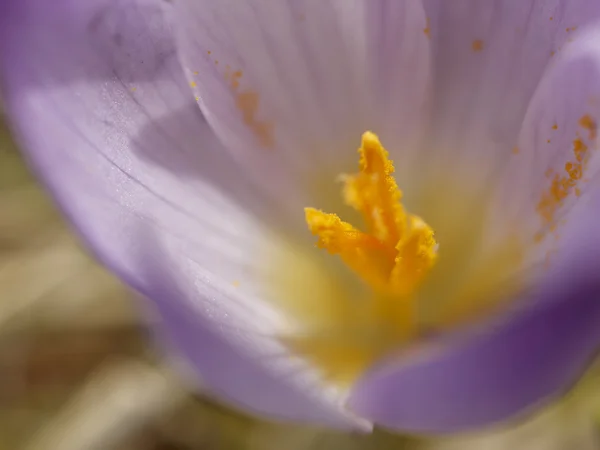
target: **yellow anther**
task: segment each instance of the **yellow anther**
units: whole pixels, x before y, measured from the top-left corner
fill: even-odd
[[[409,295],[414,291],[434,264],[437,257],[437,246],[433,231],[421,218],[406,213],[401,203],[402,193],[393,177],[394,166],[375,133],[367,132],[362,135],[362,144],[358,151],[360,155],[359,173],[354,175],[345,175],[343,193],[345,203],[362,213],[366,226],[366,231],[361,231],[350,224],[343,221],[335,214],[330,214],[311,208],[305,209],[307,223],[310,231],[318,237],[317,245],[330,253],[339,255],[344,263],[357,274],[360,278],[380,294]]]
[[[393,176],[394,170],[393,162],[389,160],[388,154],[379,141],[376,135],[370,132],[365,132],[362,137],[362,144],[358,151],[360,155],[359,173],[351,176],[347,175],[343,176],[345,184],[343,191],[345,203],[362,213],[367,227],[367,232],[389,246],[395,246],[406,229],[406,214],[401,203],[402,193],[398,187]]]
[[[359,231],[350,224],[343,222],[336,214],[330,214],[311,208],[305,208],[306,220],[310,230],[313,234],[319,237],[317,247],[325,249],[330,253],[339,255],[344,263],[377,291],[385,290],[388,284],[389,274],[393,267],[395,254],[375,237]]]
[[[393,285],[393,291],[403,295],[408,295],[418,285],[433,266],[437,258],[437,244],[434,238],[433,230],[420,218],[416,216],[410,216],[410,223],[409,232],[404,239],[401,239],[396,246],[397,254],[391,278]]]

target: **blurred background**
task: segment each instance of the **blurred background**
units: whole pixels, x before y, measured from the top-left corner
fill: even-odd
[[[152,346],[142,317],[131,294],[87,255],[67,228],[57,212],[25,167],[0,115],[0,449],[81,450],[103,449],[136,450],[248,449],[255,450],[355,449],[520,450],[600,450],[600,367],[593,367],[584,379],[565,399],[535,416],[475,435],[429,439],[394,435],[378,430],[368,436],[343,434],[319,429],[262,422],[226,409],[210,401],[200,393],[191,393]]]

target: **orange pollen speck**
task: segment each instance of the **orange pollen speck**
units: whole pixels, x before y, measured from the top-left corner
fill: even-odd
[[[252,90],[240,91],[240,80],[244,74],[241,70],[237,70],[232,73],[230,65],[226,65],[224,76],[229,83],[229,87],[234,94],[236,108],[241,112],[244,124],[250,128],[261,146],[265,148],[273,148],[275,143],[274,139],[272,123],[260,120],[257,117],[260,100],[259,94]]]
[[[594,120],[589,114],[583,115],[579,121],[579,125],[583,128],[588,130],[589,132],[589,137],[592,141],[593,140],[597,138],[597,124],[595,120]]]
[[[557,130],[558,129],[558,125],[556,124],[555,123],[552,127],[553,130]]]
[[[479,39],[472,41],[472,49],[474,52],[478,52],[482,50],[484,45],[483,41]]]
[[[251,128],[261,145],[266,148],[272,148],[274,145],[273,130],[273,125],[267,122],[261,121],[256,118],[259,102],[259,94],[253,91],[246,91],[236,95],[236,106],[242,113],[244,123]]]
[[[231,76],[231,86],[234,90],[238,88],[239,86],[239,80],[242,76],[242,72],[239,70],[237,71],[235,71]]]
[[[555,219],[557,212],[562,206],[572,192],[575,196],[581,196],[581,190],[578,185],[582,181],[586,181],[583,177],[589,157],[589,149],[582,139],[578,137],[573,140],[573,153],[574,159],[565,163],[563,173],[555,173],[550,167],[545,173],[547,177],[551,177],[551,183],[549,189],[542,194],[542,198],[537,205],[536,209],[538,213],[551,230],[556,228],[557,225]],[[579,126],[590,131],[590,138],[595,138],[597,134],[597,128],[596,123],[590,115],[584,115],[579,122]]]

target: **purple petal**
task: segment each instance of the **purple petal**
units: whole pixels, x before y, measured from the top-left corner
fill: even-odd
[[[471,335],[459,337],[441,347],[425,347],[415,351],[415,355],[396,361],[390,361],[373,370],[358,383],[350,401],[350,409],[383,426],[396,429],[434,433],[463,431],[491,424],[530,410],[561,394],[575,382],[595,355],[600,344],[600,282],[595,269],[600,263],[600,238],[597,232],[600,220],[597,209],[600,205],[598,196],[593,206],[579,213],[564,240],[573,243],[530,296],[532,307],[519,311],[513,311],[504,318],[485,324]],[[584,242],[581,238],[582,234],[589,238]]]
[[[559,394],[576,381],[597,350],[600,340],[600,282],[596,279],[573,286],[563,284],[563,289],[555,294],[562,296],[546,303],[544,307],[512,319],[497,328],[470,340],[465,344],[453,346],[413,360],[395,364],[391,363],[370,373],[357,385],[350,402],[353,411],[388,428],[434,433],[463,431],[483,426],[506,419],[549,400]]]
[[[519,154],[509,156],[514,159],[512,178],[507,174],[506,193],[510,203],[517,205],[524,226],[537,214],[536,207],[544,190],[550,190],[551,180],[543,174],[549,168],[564,172],[567,161],[577,162],[573,148],[575,138],[589,146],[586,175],[590,181],[577,180],[582,193],[576,197],[574,186],[556,211],[555,220],[545,224],[549,235],[531,251],[537,255],[538,265],[531,268],[533,285],[528,293],[515,301],[516,309],[506,316],[482,325],[480,329],[453,339],[436,348],[427,346],[402,360],[389,361],[365,376],[359,383],[350,402],[353,411],[387,427],[430,432],[458,431],[487,425],[527,411],[563,393],[582,373],[600,347],[600,279],[596,271],[600,261],[600,194],[599,161],[595,149],[598,145],[595,128],[581,127],[580,118],[586,114],[595,123],[600,115],[600,105],[594,101],[600,94],[600,58],[599,31],[591,29],[575,33],[572,42],[546,71],[528,110],[521,133]],[[539,260],[550,262],[548,267]]]
[[[230,400],[263,415],[348,427],[355,426],[359,421],[344,414],[332,396],[323,392],[317,380],[307,378],[300,370],[283,374],[273,368],[288,355],[271,355],[272,339],[265,335],[274,319],[254,305],[251,271],[261,238],[277,201],[256,191],[225,153],[200,113],[181,70],[171,38],[171,25],[164,20],[159,1],[61,0],[21,0],[17,2],[3,2],[0,12],[0,63],[3,95],[10,120],[28,158],[94,253],[130,285],[155,302],[163,318],[166,332],[181,348],[207,385]],[[242,281],[238,290],[230,285],[235,279]]]
[[[478,159],[478,172],[482,180],[488,179],[511,153],[514,146],[530,100],[554,52],[560,53],[562,47],[571,37],[574,30],[581,30],[600,19],[600,3],[590,0],[559,0],[551,2],[544,0],[519,1],[439,0],[423,0],[429,20],[432,39],[434,85],[433,120],[430,134],[432,141],[430,148],[442,148],[447,153],[436,158],[440,171],[446,170],[448,164],[460,157],[465,167],[470,167],[473,160]]]
[[[600,159],[597,152],[598,145],[597,130],[600,117],[600,23],[595,27],[573,32],[570,40],[549,66],[528,108],[519,138],[517,154],[511,156],[507,171],[505,190],[506,202],[505,215],[508,209],[515,210],[521,217],[527,214],[536,216],[539,230],[541,225],[545,237],[538,251],[542,257],[558,244],[555,238],[561,235],[565,220],[571,221],[571,210],[584,204],[585,197],[592,187],[600,184]],[[539,209],[540,201],[548,197],[556,178],[569,180],[574,186],[565,191],[561,201],[548,204],[544,212]],[[515,192],[528,192],[516,203]]]
[[[403,154],[404,164],[398,169],[403,180],[415,175],[408,169],[410,158],[423,129],[429,80],[429,41],[424,31],[426,24],[420,1],[348,2],[344,0],[275,2],[262,0],[205,1],[181,0],[175,3],[183,26],[178,28],[184,63],[204,114],[226,146],[263,181],[269,172],[268,183],[279,186],[314,179],[316,170],[323,174],[333,170],[331,177],[355,167],[354,152],[363,132],[369,130],[378,133],[390,151]],[[258,103],[255,110],[239,104],[253,94]]]

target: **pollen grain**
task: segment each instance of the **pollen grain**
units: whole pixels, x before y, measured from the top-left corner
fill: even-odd
[[[474,52],[478,52],[482,51],[484,47],[484,43],[482,40],[478,39],[474,40],[473,40],[471,45],[472,49]]]

